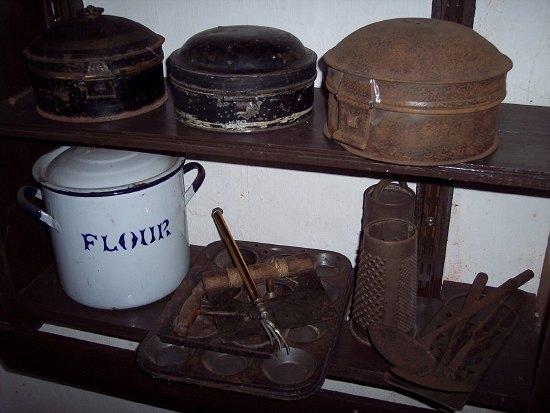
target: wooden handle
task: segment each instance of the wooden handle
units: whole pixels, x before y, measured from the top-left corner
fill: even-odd
[[[174,332],[181,337],[186,337],[189,329],[197,317],[200,309],[202,299],[206,292],[211,293],[215,293],[220,291],[220,289],[235,288],[239,288],[242,284],[240,276],[235,268],[231,268],[225,271],[212,271],[203,273],[203,280],[196,285],[180,309],[179,314],[174,323]],[[271,262],[251,265],[249,267],[254,282],[262,282],[272,278],[276,278],[296,275],[302,272],[313,269],[313,262],[309,253],[303,253],[290,256],[277,258]]]
[[[197,317],[200,309],[201,301],[205,293],[205,290],[201,281],[199,281],[183,304],[177,317],[174,324],[174,330],[177,335],[184,337],[186,337],[189,329]]]
[[[305,271],[312,270],[314,267],[311,257],[307,252],[290,256],[276,258],[272,261],[264,263],[249,265],[248,268],[254,282],[256,283],[265,281],[269,279],[293,276],[297,275]],[[203,284],[205,289],[208,294],[216,293],[223,289],[238,288],[242,286],[241,278],[236,268],[230,268],[225,270],[211,271],[203,273]]]

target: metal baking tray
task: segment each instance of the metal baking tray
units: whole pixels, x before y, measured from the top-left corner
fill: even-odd
[[[138,354],[138,363],[142,369],[155,377],[280,399],[292,400],[306,397],[319,389],[324,381],[329,358],[336,341],[337,334],[347,309],[352,286],[353,274],[351,262],[343,255],[335,252],[252,242],[238,241],[238,245],[248,264],[267,262],[276,257],[307,252],[311,255],[316,273],[336,311],[336,318],[282,331],[291,348],[289,355],[283,350],[275,358],[258,351],[264,344],[251,340],[232,343],[223,351],[213,351],[212,348],[220,349],[219,345],[210,348],[211,339],[216,333],[216,327],[207,316],[199,316],[189,330],[189,336],[181,341],[170,337],[171,326],[181,307],[204,272],[232,266],[222,241],[206,246],[170,300],[155,324],[139,347]],[[173,342],[186,343],[181,345]]]

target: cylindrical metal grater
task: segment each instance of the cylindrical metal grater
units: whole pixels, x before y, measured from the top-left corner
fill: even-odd
[[[396,185],[386,179],[366,189],[364,197],[363,229],[351,315],[351,332],[361,342],[368,343],[368,326],[383,324],[394,326],[409,334],[414,334],[416,319],[417,259],[417,232],[414,223],[415,194],[403,181]]]
[[[362,342],[368,343],[368,327],[372,325],[391,325],[408,334],[413,334],[415,330],[416,314],[417,268],[417,230],[413,223],[405,220],[389,218],[372,222],[365,226],[352,305],[351,320],[351,330],[354,336]]]

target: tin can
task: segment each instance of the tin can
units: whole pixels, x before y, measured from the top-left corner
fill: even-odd
[[[260,26],[227,26],[206,30],[191,37],[182,47],[171,54],[167,61],[168,79],[173,90],[174,102],[178,120],[193,127],[229,132],[247,132],[274,129],[294,125],[308,118],[311,113],[313,101],[313,85],[316,75],[316,54],[305,46],[293,35],[283,30]]]
[[[94,122],[114,120],[139,115],[157,108],[166,102],[162,63],[163,59],[162,45],[165,39],[139,23],[121,17],[104,15],[102,8],[90,6],[78,12],[77,17],[63,21],[47,31],[23,52],[35,94],[38,114],[48,118],[68,122]]]

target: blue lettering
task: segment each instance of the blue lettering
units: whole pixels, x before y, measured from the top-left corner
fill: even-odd
[[[118,236],[118,243],[114,245],[109,245],[109,237],[116,240],[115,236],[105,235],[100,235],[103,246],[103,251],[110,252],[119,251],[119,245],[122,250],[134,249],[138,244],[146,246],[153,243],[157,240],[163,239],[171,235],[171,231],[168,229],[170,223],[168,219],[166,219],[159,224],[135,231],[124,232]],[[99,236],[91,233],[81,234],[83,238],[85,250],[90,250],[92,245],[93,247]],[[127,238],[126,235],[131,238],[130,242]],[[146,240],[148,236],[150,240]]]
[[[125,237],[125,233],[122,233],[120,237],[118,242],[121,247],[125,250],[126,250]]]
[[[114,248],[109,248],[108,244],[107,243],[107,236],[103,235],[102,234],[103,244],[103,251],[110,251],[108,252],[118,251],[118,249],[116,245]]]
[[[160,224],[165,226],[163,228],[164,230],[167,238],[170,234],[171,236],[171,232],[168,229],[169,224],[169,220],[167,219],[166,219]]]
[[[146,246],[147,245],[148,245],[146,241],[145,243],[145,229],[141,229],[140,231],[141,239],[141,244]]]
[[[137,244],[137,243],[139,239],[135,233],[133,232],[131,232],[132,236],[132,244],[131,249],[134,249]]]
[[[90,238],[97,240],[97,235],[91,234],[80,234],[83,236],[84,242],[84,249],[86,250],[90,250],[90,245],[95,245],[93,240],[89,239]]]

